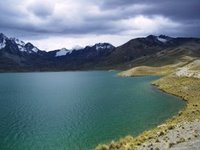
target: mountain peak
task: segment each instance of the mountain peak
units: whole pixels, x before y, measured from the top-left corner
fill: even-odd
[[[114,47],[114,46],[108,43],[98,43],[94,45],[96,48],[96,50],[106,49],[110,49]]]
[[[37,53],[37,52],[40,50],[31,43],[29,41],[26,45],[25,43],[25,47],[30,53],[33,52]]]
[[[145,38],[150,39],[164,43],[165,43],[172,39],[173,38],[162,34],[158,36],[154,35],[150,35]]]
[[[157,41],[158,40],[163,43],[165,43],[172,39],[171,37],[164,35],[160,35],[157,37]]]
[[[58,50],[55,55],[55,57],[64,56],[69,53],[71,52],[67,49],[65,48],[61,48],[63,49]]]
[[[172,38],[166,35],[160,34],[162,35],[157,36],[160,38],[167,39]]]
[[[26,46],[34,47],[32,43],[28,42],[27,44],[26,42]]]
[[[0,33],[0,37],[4,38],[8,38],[2,33]]]
[[[157,37],[154,35],[149,35],[145,38],[154,39]]]
[[[9,39],[13,41],[18,45],[25,46],[25,42],[22,41],[16,38],[12,37]]]

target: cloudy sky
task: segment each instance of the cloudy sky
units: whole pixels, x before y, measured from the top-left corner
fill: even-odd
[[[136,37],[146,36],[150,34],[156,34],[154,35],[165,34],[171,36],[187,36],[200,37],[200,0],[5,0],[7,1],[0,0],[0,31],[10,37],[16,37],[25,41],[29,41],[36,45],[39,49],[51,50],[64,47],[70,49],[77,46],[93,45],[94,43],[101,42],[109,42],[116,46],[120,45],[129,40]]]

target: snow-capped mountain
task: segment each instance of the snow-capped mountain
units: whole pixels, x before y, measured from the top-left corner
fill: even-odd
[[[114,49],[114,46],[108,43],[98,43],[92,46],[87,46],[84,48],[77,46],[71,50],[69,50],[65,48],[60,49],[48,52],[45,52],[38,49],[37,47],[30,43],[29,42],[27,43],[16,38],[9,38],[5,36],[5,35],[1,33],[0,36],[0,50],[3,50],[7,52],[14,53],[33,54],[35,55],[40,54],[49,58],[50,57],[58,57],[58,58],[62,56],[63,57],[67,55],[70,55],[74,57],[77,56],[83,56],[87,55],[87,57],[96,56],[100,56],[100,55],[109,53],[110,51]]]
[[[38,53],[38,51],[40,51],[37,47],[30,43],[26,43],[16,38],[9,38],[4,35],[5,34],[0,33],[0,50],[4,49],[6,51],[15,52],[13,51],[14,49],[16,53],[17,51],[19,52],[31,54],[32,53]]]
[[[59,49],[54,51],[55,53],[56,54],[53,56],[58,57],[63,56],[61,57],[68,55],[69,57],[71,53],[72,55],[72,56],[88,54],[91,55],[97,55],[103,52],[109,52],[109,50],[113,50],[114,48],[114,46],[108,43],[98,43],[92,46],[87,46],[84,48],[83,48],[79,46],[75,47],[71,50],[69,50],[65,48]]]

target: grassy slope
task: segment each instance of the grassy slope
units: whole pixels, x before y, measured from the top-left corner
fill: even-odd
[[[171,73],[178,67],[180,67],[184,65],[186,63],[182,62],[180,63],[175,64],[171,65],[168,65],[159,67],[143,66],[135,67],[129,70],[119,73],[120,76],[125,76],[123,77],[132,76],[137,76],[152,75],[159,75],[161,76],[166,75]]]
[[[151,55],[143,56],[139,58],[133,60],[114,67],[120,70],[126,70],[135,67],[140,66],[144,66],[159,67],[168,65],[177,64],[180,62],[186,62],[191,58],[188,58],[190,57],[192,58],[196,57],[200,57],[200,44],[194,43],[184,43],[186,44],[177,47],[171,48],[167,48],[155,54]],[[189,57],[187,57],[185,56],[189,56]]]

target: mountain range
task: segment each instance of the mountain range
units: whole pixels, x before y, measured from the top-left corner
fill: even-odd
[[[2,33],[0,33],[0,72],[11,72],[34,71],[55,71],[76,70],[113,69],[127,69],[137,65],[147,64],[153,66],[158,66],[162,64],[166,64],[177,61],[183,58],[183,56],[200,57],[200,38],[185,38],[181,37],[175,38],[163,35],[158,36],[150,35],[146,37],[140,38],[135,38],[120,46],[116,47],[109,43],[98,43],[92,46],[87,46],[83,48],[79,48],[71,50],[65,48],[54,50],[47,52],[38,48],[30,43],[26,43],[16,38],[9,38]]]

